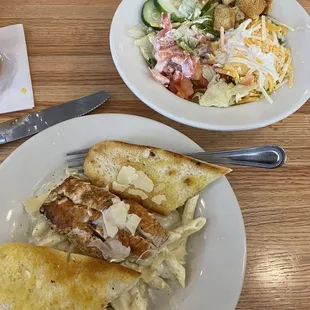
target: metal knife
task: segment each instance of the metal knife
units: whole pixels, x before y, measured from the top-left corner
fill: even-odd
[[[103,91],[84,97],[40,111],[29,114],[24,117],[8,121],[0,124],[0,144],[4,144],[10,142],[36,134],[54,125],[67,120],[85,115],[98,107],[106,101],[110,97],[107,93]]]

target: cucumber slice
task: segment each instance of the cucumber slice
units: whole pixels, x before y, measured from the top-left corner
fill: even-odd
[[[179,17],[174,13],[171,14],[171,19],[172,23],[181,23],[187,20],[186,19],[185,17]]]
[[[182,1],[180,0],[154,0],[155,7],[160,11],[162,12],[166,12],[174,15],[179,18],[184,18],[184,16],[180,13],[178,9]]]
[[[161,29],[161,12],[157,10],[157,9],[154,4],[154,1],[152,0],[147,0],[143,6],[141,14],[143,23],[148,26],[153,28],[154,29],[158,30]]]

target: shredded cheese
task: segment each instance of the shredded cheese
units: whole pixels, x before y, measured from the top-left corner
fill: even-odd
[[[272,98],[271,98],[263,87],[261,89],[262,93],[266,99],[271,105],[273,102]]]
[[[264,97],[271,103],[273,102],[269,94],[277,89],[277,86],[286,79],[291,88],[294,83],[294,76],[290,49],[279,43],[284,40],[287,30],[292,28],[291,27],[276,21],[272,18],[262,16],[257,20],[253,21],[249,19],[242,23],[237,29],[228,31],[224,34],[224,29],[220,28],[220,38],[219,43],[222,50],[216,50],[215,53],[217,63],[213,67],[216,72],[224,75],[231,76],[236,84],[244,81],[250,85],[257,83],[256,95],[250,94],[242,96],[236,96],[235,101],[243,102],[244,100],[257,101],[257,98]],[[249,80],[245,79],[245,75],[253,75],[255,79]]]
[[[225,44],[225,31],[223,26],[221,26],[220,31],[220,46],[223,48]]]
[[[267,17],[273,22],[273,23],[277,25],[282,26],[293,32],[296,30],[291,26],[287,24],[285,24],[270,16]]]
[[[266,18],[263,14],[262,19],[262,41],[265,41],[267,37],[266,28]]]

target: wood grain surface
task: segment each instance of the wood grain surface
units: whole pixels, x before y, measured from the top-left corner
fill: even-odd
[[[104,89],[111,95],[111,99],[94,113],[125,113],[143,116],[154,119],[175,128],[191,138],[207,150],[220,150],[266,144],[278,144],[288,151],[288,162],[284,168],[272,171],[260,170],[249,168],[234,167],[234,172],[228,177],[239,200],[245,223],[247,235],[247,269],[242,293],[237,309],[310,309],[310,108],[309,102],[296,113],[278,124],[254,131],[226,133],[205,131],[181,125],[158,114],[139,101],[128,89],[119,76],[113,64],[109,48],[109,29],[112,17],[120,0],[0,0],[0,27],[17,23],[23,23],[25,28],[36,106],[36,110],[61,103]],[[0,162],[23,142],[21,141],[0,147]],[[24,115],[29,111],[0,115],[0,122]],[[310,13],[310,0],[301,0],[300,2]]]

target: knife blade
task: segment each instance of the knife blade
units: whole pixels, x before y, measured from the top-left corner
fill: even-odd
[[[33,135],[61,122],[74,118],[82,116],[94,110],[106,101],[110,97],[107,93],[103,91],[62,104],[48,108],[38,112],[31,113],[23,117],[8,121],[0,124],[0,144],[3,144],[21,139]]]

